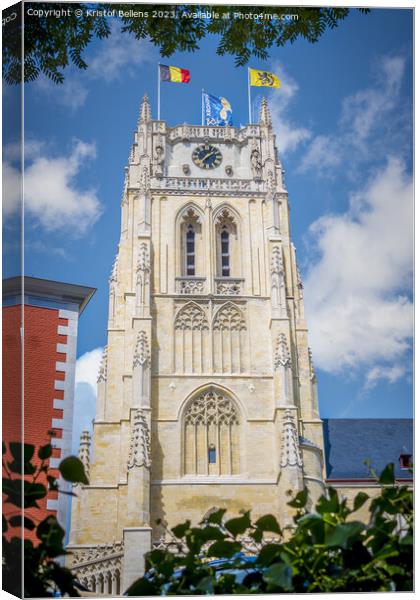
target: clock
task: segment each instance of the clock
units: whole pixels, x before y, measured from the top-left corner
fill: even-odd
[[[204,144],[197,147],[194,151],[192,155],[192,159],[195,164],[201,168],[206,169],[211,169],[216,167],[220,165],[222,161],[222,155],[220,150],[214,146],[210,144]]]

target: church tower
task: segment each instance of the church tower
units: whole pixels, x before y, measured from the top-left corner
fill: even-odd
[[[287,491],[308,487],[312,503],[322,491],[324,478],[322,424],[319,416],[315,375],[308,346],[301,281],[290,236],[288,196],[266,100],[261,103],[259,122],[242,128],[181,125],[171,128],[163,121],[152,119],[149,101],[144,96],[125,175],[121,207],[121,236],[109,283],[108,337],[99,374],[97,405],[93,431],[92,461],[89,466],[89,435],[83,433],[81,455],[90,472],[90,485],[78,487],[73,509],[69,550],[73,553],[69,562],[81,581],[98,593],[122,593],[139,575],[145,551],[166,544],[166,530],[187,519],[197,523],[209,511],[223,506],[231,517],[248,508],[254,518],[272,512],[284,527],[290,520]]]

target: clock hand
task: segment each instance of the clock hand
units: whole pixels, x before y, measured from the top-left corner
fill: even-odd
[[[213,151],[211,151],[203,157],[202,162],[203,162],[213,155]]]

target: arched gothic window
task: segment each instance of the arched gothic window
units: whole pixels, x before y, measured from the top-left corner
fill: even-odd
[[[238,234],[238,228],[237,221],[234,215],[228,208],[224,208],[217,215],[215,224],[216,228],[217,248],[217,273],[218,277],[241,277],[240,260],[240,252]]]
[[[229,239],[229,232],[224,224],[222,228],[220,236],[221,240],[221,277],[230,277],[230,262]]]
[[[191,276],[195,276],[195,231],[193,225],[189,224],[187,227],[186,236],[186,274]]]
[[[180,225],[181,249],[181,276],[188,276],[192,277],[200,275],[203,275],[203,254],[201,240],[201,222],[199,214],[195,208],[189,207],[182,213]]]
[[[195,475],[232,475],[240,472],[239,457],[239,412],[234,402],[222,392],[211,389],[202,393],[190,402],[184,416],[184,474]]]
[[[221,307],[216,314],[213,323],[213,359],[214,371],[218,373],[238,373],[246,371],[245,365],[247,353],[247,337],[245,319],[242,311],[234,304],[230,302]]]
[[[209,325],[204,310],[197,304],[190,302],[182,307],[178,312],[175,319],[174,330],[174,364],[176,372],[185,373],[201,373],[208,369],[208,347]]]

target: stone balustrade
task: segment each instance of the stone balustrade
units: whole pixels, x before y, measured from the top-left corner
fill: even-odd
[[[67,548],[71,554],[70,563],[70,568],[77,578],[79,582],[85,586],[89,591],[99,595],[107,595],[116,596],[122,594],[123,590],[121,588],[122,564],[124,549],[122,542],[117,542],[113,544],[104,544],[93,546],[74,546]]]
[[[180,277],[176,278],[177,284],[177,292],[181,294],[187,294],[191,295],[198,294],[203,294],[205,291],[205,287],[206,277],[187,276],[185,277]]]
[[[266,192],[265,182],[259,180],[245,179],[189,177],[173,177],[163,176],[165,177],[153,178],[151,181],[151,189],[158,190],[169,190],[173,193],[193,192],[200,195],[206,194],[210,192],[214,193],[229,194],[262,194]]]
[[[220,277],[215,279],[215,284],[216,294],[221,295],[241,295],[242,291],[242,285],[244,280],[241,278],[236,278]]]

